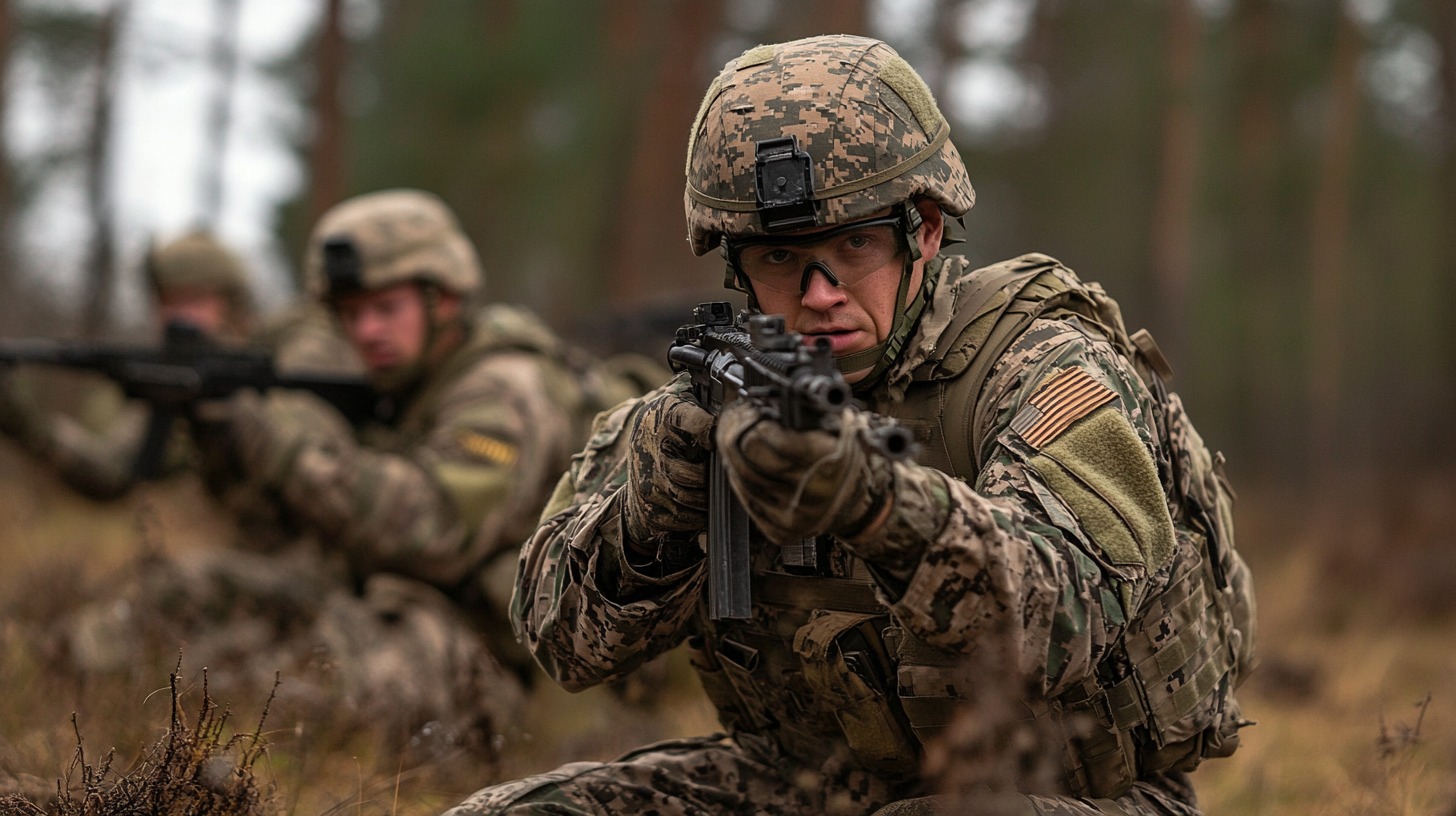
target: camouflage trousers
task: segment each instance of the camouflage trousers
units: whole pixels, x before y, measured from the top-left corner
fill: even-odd
[[[1199,816],[1192,789],[1181,774],[1138,783],[1134,790],[1115,801],[989,793],[972,801],[967,797],[932,796],[888,802],[888,788],[863,774],[840,775],[845,784],[836,791],[820,773],[789,762],[765,761],[720,735],[653,744],[610,762],[583,762],[567,764],[554,771],[482,789],[443,816],[487,816],[491,814],[569,816],[716,816],[723,814],[782,816],[821,816],[829,813],[862,816],[1173,816]]]
[[[148,556],[116,579],[113,589],[60,624],[62,647],[76,670],[89,674],[127,669],[143,653],[177,656],[179,645],[190,666],[208,666],[212,691],[241,699],[264,697],[280,676],[275,700],[285,713],[349,718],[414,745],[425,755],[466,747],[494,753],[494,745],[512,725],[525,695],[518,679],[495,660],[482,637],[442,593],[424,583],[397,575],[376,574],[358,586],[307,552],[281,552],[268,555],[228,549],[197,549],[174,555]]]

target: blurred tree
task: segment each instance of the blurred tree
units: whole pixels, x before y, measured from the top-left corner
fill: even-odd
[[[823,34],[868,34],[866,0],[782,0],[774,5],[772,18],[764,38],[765,42],[785,41]]]
[[[6,298],[0,305],[0,318],[15,331],[33,330],[46,325],[53,331],[56,316],[69,323],[77,317],[75,307],[57,310],[26,252],[26,236],[17,229],[38,195],[56,181],[73,181],[86,159],[87,116],[94,101],[95,49],[98,42],[98,16],[94,11],[69,7],[5,2],[9,36],[3,59],[4,79],[0,112],[8,122],[15,122],[18,100],[28,90],[61,124],[53,128],[54,136],[20,156],[13,155],[20,146],[9,141],[17,129],[9,125],[0,134],[5,147],[3,160],[5,218],[1,229],[9,242],[10,256],[1,280]]]
[[[1193,0],[1169,0],[1164,6],[1165,24],[1162,116],[1157,188],[1152,213],[1152,269],[1156,291],[1156,310],[1160,343],[1171,359],[1187,360],[1188,324],[1191,313],[1191,286],[1194,273],[1194,227],[1200,153],[1199,140],[1201,106],[1197,94],[1203,47],[1201,20]]]
[[[0,0],[0,303],[14,303],[13,297],[20,289],[17,271],[17,260],[14,248],[14,215],[16,211],[16,197],[7,132],[12,97],[9,80],[16,26],[13,4],[8,0]]]
[[[683,243],[664,240],[667,236],[686,234],[682,227],[683,147],[704,87],[698,58],[709,46],[722,23],[721,2],[670,3],[658,16],[656,30],[648,38],[659,46],[646,48],[656,64],[642,76],[645,89],[632,103],[634,126],[625,131],[619,183],[613,185],[615,205],[608,208],[613,217],[605,226],[603,267],[607,276],[607,291],[613,304],[641,302],[653,292],[676,287],[653,270],[674,268],[682,257]],[[620,7],[612,17],[616,26],[635,19],[640,33],[645,21],[638,2],[638,15],[623,14]],[[641,34],[629,41],[641,42]]]
[[[961,36],[961,19],[966,7],[963,0],[934,0],[931,16],[934,21],[932,28],[934,41],[933,45],[940,58],[939,65],[926,67],[921,73],[937,98],[943,104],[951,98],[949,83],[953,68],[967,56],[967,50]]]
[[[1296,430],[1304,425],[1294,421],[1289,380],[1298,367],[1296,321],[1299,285],[1288,212],[1280,210],[1294,181],[1287,117],[1295,98],[1288,46],[1295,40],[1288,11],[1272,0],[1236,0],[1232,13],[1232,103],[1234,111],[1232,187],[1225,214],[1232,231],[1229,257],[1231,298],[1220,302],[1228,309],[1221,317],[1233,354],[1224,355],[1218,380],[1236,401],[1228,408],[1238,422],[1244,455],[1260,470],[1283,470],[1286,476],[1302,448]]]
[[[1456,4],[1445,0],[1426,0],[1429,28],[1437,49],[1437,80],[1438,102],[1436,113],[1436,171],[1433,175],[1441,192],[1436,206],[1438,227],[1432,233],[1438,243],[1435,289],[1439,294],[1435,299],[1444,304],[1456,303],[1456,230],[1451,229],[1456,223]],[[1447,411],[1441,410],[1428,415],[1420,428],[1422,438],[1440,440],[1439,449],[1456,452],[1456,423],[1451,422]],[[1437,320],[1438,332],[1433,353],[1440,371],[1456,371],[1456,323]],[[1456,405],[1456,376],[1446,376],[1437,383],[1433,403],[1442,406]]]
[[[1334,479],[1347,449],[1340,445],[1342,412],[1341,393],[1347,361],[1345,338],[1349,322],[1345,317],[1353,168],[1362,94],[1358,69],[1364,46],[1361,28],[1342,4],[1334,11],[1337,21],[1330,65],[1327,110],[1309,230],[1310,360],[1308,378],[1308,408],[1312,473],[1318,478]]]
[[[209,229],[214,229],[224,204],[224,180],[234,90],[238,64],[237,36],[241,0],[214,0],[214,30],[210,59],[215,76],[215,85],[209,107],[200,173],[201,224]]]
[[[90,228],[84,267],[87,281],[85,302],[81,313],[80,334],[85,338],[104,334],[109,324],[116,271],[114,211],[112,205],[112,177],[110,159],[115,81],[119,66],[116,43],[131,0],[115,0],[101,16],[97,32],[91,113],[86,142],[86,175],[85,192]]]
[[[326,210],[344,198],[344,180],[346,171],[345,126],[342,108],[341,87],[346,57],[346,44],[342,29],[343,0],[326,0],[314,48],[315,58],[314,86],[312,92],[313,142],[308,153],[308,223],[312,224]]]
[[[933,81],[982,201],[968,218],[968,242],[956,248],[982,264],[1036,249],[1056,256],[1118,296],[1130,327],[1152,327],[1179,372],[1177,383],[1213,444],[1229,450],[1236,470],[1307,480],[1312,451],[1342,447],[1355,462],[1397,448],[1411,461],[1438,461],[1456,442],[1437,394],[1456,394],[1450,373],[1456,342],[1435,292],[1456,293],[1456,242],[1448,238],[1456,205],[1456,4],[1423,0],[1348,4],[1287,0],[1103,0],[930,0],[907,11],[887,0],[687,3],[662,0],[497,2],[381,0],[332,5],[306,52],[293,67],[318,118],[305,146],[313,189],[286,212],[294,250],[318,209],[346,194],[401,184],[436,190],[454,207],[481,250],[493,297],[526,302],[563,327],[603,325],[585,318],[717,292],[717,259],[692,260],[682,242],[682,156],[687,128],[704,87],[724,60],[753,44],[839,30],[885,36]],[[1430,63],[1439,105],[1420,101],[1421,66]]]

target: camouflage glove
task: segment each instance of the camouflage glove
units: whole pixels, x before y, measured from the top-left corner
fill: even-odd
[[[623,492],[623,521],[630,545],[638,555],[653,555],[665,539],[679,539],[706,529],[707,490],[706,463],[711,444],[712,416],[677,391],[667,391],[645,402],[637,414],[630,441],[628,482]]]
[[[904,570],[916,564],[925,544],[938,532],[948,518],[949,500],[945,478],[940,472],[910,463],[891,461],[865,443],[870,416],[860,411],[846,411],[840,416],[838,432],[789,430],[742,401],[725,410],[719,420],[716,441],[727,466],[733,488],[762,532],[777,544],[789,544],[820,534],[835,534],[853,553],[892,570]]]
[[[265,398],[255,391],[245,389],[234,394],[226,403],[226,436],[236,459],[249,479],[264,487],[279,487],[305,444],[308,435],[296,423],[282,422],[269,411]]]

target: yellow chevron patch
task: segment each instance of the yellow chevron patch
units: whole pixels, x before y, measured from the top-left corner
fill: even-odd
[[[464,450],[478,457],[502,466],[513,466],[519,457],[516,446],[499,439],[468,429],[457,432],[457,440]]]
[[[1011,428],[1031,446],[1038,449],[1058,436],[1072,424],[1116,397],[1116,393],[1097,381],[1083,369],[1070,367],[1043,385],[1031,398],[1028,403],[1012,420]]]

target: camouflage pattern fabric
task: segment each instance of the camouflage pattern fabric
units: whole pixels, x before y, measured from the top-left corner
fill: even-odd
[[[248,698],[267,692],[280,677],[276,701],[284,716],[323,717],[389,732],[394,744],[407,745],[419,760],[468,748],[476,758],[489,758],[521,702],[521,689],[490,653],[476,629],[443,593],[420,582],[392,575],[373,575],[358,592],[338,565],[301,546],[289,551],[266,554],[233,549],[200,548],[173,554],[144,556],[114,582],[114,589],[63,621],[61,644],[71,666],[89,676],[128,671],[143,655],[176,656],[179,642],[187,664],[212,667],[210,683],[215,693]]]
[[[358,289],[374,290],[413,280],[424,280],[469,298],[484,284],[484,274],[473,244],[463,232],[455,215],[438,196],[425,190],[393,189],[353,197],[331,208],[319,219],[310,236],[304,263],[304,287],[314,296],[324,300]],[[347,241],[357,255],[360,263],[356,280],[334,281],[325,273],[325,244],[338,240]]]
[[[961,216],[976,200],[969,177],[949,134],[949,127],[925,83],[893,48],[877,40],[841,34],[753,48],[727,64],[708,89],[692,129],[688,150],[685,202],[690,244],[699,256],[714,248],[725,233],[740,238],[764,233],[756,197],[756,141],[793,136],[812,158],[816,185],[814,225],[844,224],[921,195],[934,199],[949,216]]]
[[[447,812],[445,816],[477,816],[481,814],[551,814],[581,816],[592,814],[641,814],[651,816],[730,814],[777,816],[816,816],[862,813],[878,791],[870,792],[875,785],[863,772],[839,767],[796,776],[781,756],[751,754],[719,735],[670,741],[648,746],[606,763],[581,762],[569,764],[548,773],[482,790]]]
[[[989,460],[973,484],[932,474],[946,489],[948,510],[937,502],[893,505],[885,528],[935,532],[884,536],[878,541],[816,538],[814,562],[824,577],[875,582],[876,594],[856,600],[857,614],[823,611],[808,580],[776,593],[794,575],[789,549],[760,541],[754,549],[754,606],[750,621],[710,621],[705,614],[702,556],[663,568],[631,558],[621,520],[630,449],[656,443],[633,436],[638,414],[652,396],[599,416],[587,448],[573,462],[522,554],[512,612],[519,634],[543,668],[567,689],[580,689],[631,672],[638,664],[686,641],[704,686],[732,739],[730,752],[770,762],[777,778],[792,777],[797,791],[836,790],[853,795],[846,812],[869,813],[895,800],[926,794],[935,781],[920,775],[917,744],[883,698],[914,693],[914,677],[895,678],[894,657],[878,640],[892,628],[962,656],[995,656],[1034,703],[1069,691],[1092,675],[1117,642],[1141,599],[1164,588],[1197,548],[1184,534],[1169,548],[1118,550],[1103,528],[1094,534],[1071,507],[1082,504],[1036,455],[1083,424],[1016,424],[1023,409],[1056,394],[1045,389],[1059,377],[1072,377],[1075,407],[1048,415],[1093,421],[1131,444],[1101,464],[1102,476],[1153,517],[1168,513],[1161,490],[1147,507],[1146,481],[1168,478],[1169,445],[1157,424],[1154,399],[1125,358],[1098,333],[1077,320],[1037,320],[995,366],[987,387],[995,405]],[[1043,789],[1025,800],[1041,813],[1197,813],[1191,790],[1173,774],[1142,780],[1167,794],[1145,795],[1141,787],[1106,806]],[[899,401],[889,389],[936,354],[953,355],[957,350],[935,349],[950,292],[942,287],[898,363],[863,396],[873,409]],[[821,664],[847,643],[860,643],[860,662],[877,662],[890,683],[845,690]],[[612,807],[614,765],[590,775],[604,787],[590,795],[600,813],[629,812]],[[559,788],[580,799],[563,779],[549,775],[516,784],[546,792]],[[489,788],[475,796],[463,813],[500,812]],[[768,812],[797,812],[792,799],[767,798],[754,804]],[[855,768],[858,779],[833,779],[823,768]],[[653,780],[666,786],[681,770],[667,764]]]
[[[1130,793],[1117,800],[1083,800],[1066,797],[1029,796],[979,791],[960,794],[922,797],[894,802],[874,812],[872,816],[1130,816],[1134,814],[1158,814],[1162,816],[1196,816],[1199,811],[1188,803],[1194,801],[1194,792],[1185,775],[1175,774],[1136,783]]]
[[[88,608],[70,627],[69,652],[81,667],[104,671],[139,644],[188,642],[188,659],[253,667],[259,676],[234,679],[267,689],[275,670],[284,672],[284,701],[341,707],[377,726],[404,729],[415,745],[426,731],[444,749],[471,743],[489,754],[521,705],[520,654],[504,618],[512,580],[500,574],[514,566],[515,546],[534,526],[540,508],[586,430],[581,386],[547,327],[522,310],[497,305],[480,312],[468,342],[436,367],[421,388],[404,399],[394,422],[354,429],[312,394],[239,395],[231,406],[248,410],[246,441],[231,424],[194,427],[208,485],[239,522],[240,546],[145,559],[125,584],[126,604],[109,597]],[[295,357],[300,366],[322,360],[313,352]]]
[[[442,363],[392,424],[364,427],[357,441],[305,441],[277,480],[277,497],[305,524],[347,555],[359,574],[394,571],[452,591],[501,554],[513,557],[516,544],[528,535],[546,498],[584,433],[580,406],[584,398],[575,375],[552,353],[557,342],[537,319],[518,309],[496,305],[481,311],[471,340]],[[507,598],[496,598],[503,609]]]

